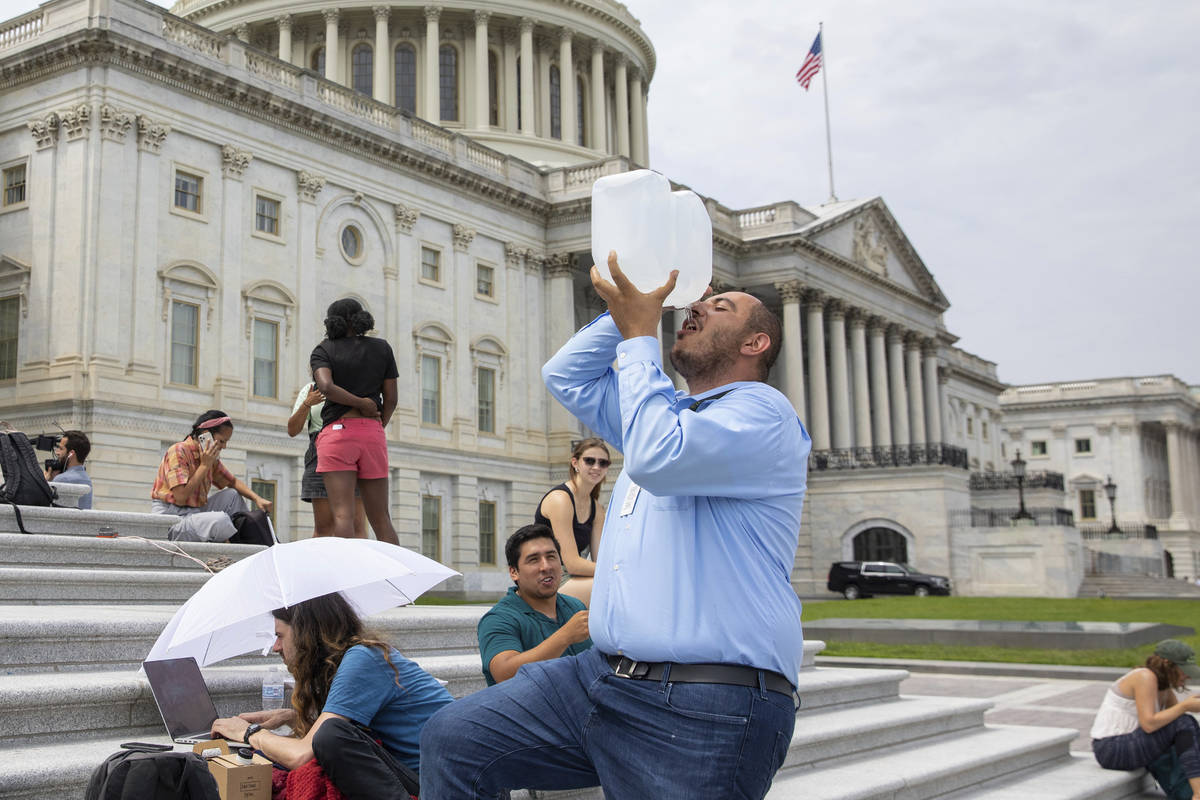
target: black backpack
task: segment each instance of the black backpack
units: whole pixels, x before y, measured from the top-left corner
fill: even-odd
[[[0,500],[12,504],[19,530],[23,533],[28,533],[24,527],[18,506],[50,506],[57,497],[57,493],[49,484],[40,468],[33,447],[24,433],[0,430],[0,466],[2,470],[4,483],[0,488]]]
[[[218,786],[205,761],[200,755],[192,752],[142,752],[126,749],[111,755],[93,771],[85,793],[85,800],[219,800]]]

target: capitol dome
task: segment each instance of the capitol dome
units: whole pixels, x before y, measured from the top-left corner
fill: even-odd
[[[588,162],[611,155],[627,155],[635,164],[648,165],[646,95],[656,62],[653,46],[625,5],[607,0],[511,0],[505,3],[471,2],[418,3],[363,0],[332,5],[284,0],[179,0],[171,12],[217,32],[233,35],[291,64],[313,70],[332,81],[444,127],[457,130],[490,147],[539,165],[558,166]]]

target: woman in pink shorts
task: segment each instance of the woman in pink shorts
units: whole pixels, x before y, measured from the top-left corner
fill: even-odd
[[[355,487],[359,490],[371,526],[379,540],[398,544],[388,508],[388,460],[385,428],[396,406],[398,373],[392,349],[384,339],[364,335],[375,326],[372,316],[354,299],[341,299],[329,306],[325,323],[327,338],[313,350],[310,363],[315,383],[326,398],[321,414],[322,429],[316,440],[318,474],[323,478],[333,518],[333,535],[354,539]]]

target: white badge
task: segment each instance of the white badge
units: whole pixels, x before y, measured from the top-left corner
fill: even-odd
[[[632,482],[628,489],[620,510],[620,516],[627,516],[631,514],[634,508],[638,496],[640,492],[640,487]]]

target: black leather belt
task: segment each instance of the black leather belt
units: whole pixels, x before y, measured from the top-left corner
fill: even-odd
[[[768,690],[790,695],[794,692],[793,684],[777,672],[742,665],[720,664],[692,664],[665,662],[638,662],[623,656],[605,654],[606,659],[618,677],[640,680],[661,681],[666,672],[668,682],[725,684],[757,688],[761,685]]]

